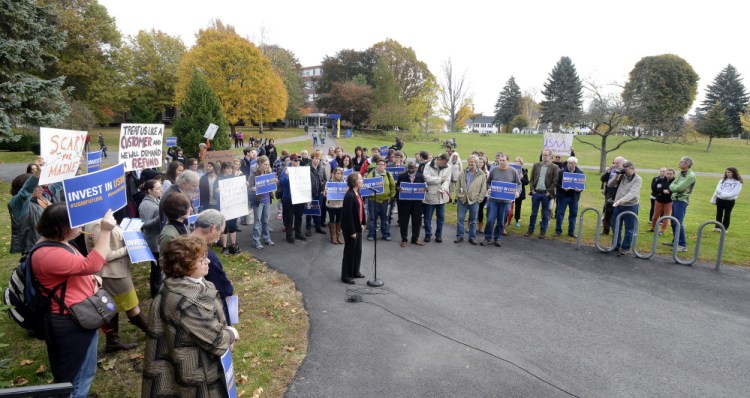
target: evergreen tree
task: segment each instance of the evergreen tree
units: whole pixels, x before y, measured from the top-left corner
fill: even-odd
[[[709,137],[709,142],[706,151],[709,151],[713,138],[729,137],[733,133],[733,128],[721,102],[716,102],[705,115],[699,115],[698,121],[696,124],[696,131]]]
[[[199,149],[198,145],[205,140],[203,136],[210,123],[218,125],[219,129],[211,143],[213,150],[229,149],[230,145],[228,134],[228,124],[221,111],[221,105],[218,98],[209,85],[203,75],[195,71],[188,85],[185,96],[179,107],[179,116],[174,120],[173,133],[178,138],[178,142],[187,157],[198,157]]]
[[[733,133],[737,134],[741,134],[743,130],[739,115],[743,112],[750,99],[743,83],[741,75],[737,72],[736,68],[730,64],[726,67],[717,75],[712,84],[708,86],[705,99],[702,103],[701,111],[708,112],[716,103],[721,103],[727,117],[732,127]]]
[[[545,98],[541,103],[542,116],[541,119],[543,123],[551,123],[554,129],[563,124],[571,124],[580,121],[582,110],[582,84],[572,60],[565,56],[560,59],[551,72],[542,92]]]
[[[144,98],[137,98],[134,102],[131,108],[132,120],[135,123],[153,123],[156,117],[156,112],[152,109]]]
[[[499,125],[502,124],[506,130],[508,130],[514,117],[521,113],[521,101],[522,95],[519,86],[515,83],[515,79],[512,75],[500,93],[495,108],[495,114],[494,123]]]
[[[12,128],[20,125],[37,126],[51,126],[60,124],[69,111],[62,88],[65,77],[46,79],[40,77],[48,66],[57,61],[54,54],[65,46],[64,37],[58,29],[57,20],[48,8],[39,6],[33,0],[0,0],[0,60],[0,140],[13,138]]]

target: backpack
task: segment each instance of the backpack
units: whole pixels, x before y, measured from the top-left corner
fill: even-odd
[[[5,289],[3,300],[5,304],[13,307],[8,310],[9,316],[22,327],[39,339],[44,339],[44,317],[50,311],[51,296],[59,302],[59,297],[64,297],[67,282],[62,283],[50,290],[41,286],[34,277],[31,262],[32,254],[38,249],[44,247],[63,247],[72,253],[76,253],[73,249],[63,243],[51,241],[43,241],[38,243],[27,253],[22,256],[18,264],[11,274],[9,282],[9,287]],[[58,290],[62,291],[60,295],[56,294]],[[38,294],[41,290],[46,294]]]

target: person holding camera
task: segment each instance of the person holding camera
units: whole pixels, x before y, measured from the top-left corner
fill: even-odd
[[[612,218],[619,233],[615,233],[617,240],[613,235],[613,243],[618,256],[627,254],[630,250],[636,223],[637,217],[630,215],[624,215],[620,221],[620,225],[617,225],[617,218],[619,214],[629,211],[638,214],[640,189],[642,185],[642,180],[640,176],[636,174],[633,162],[627,160],[622,163],[622,169],[618,171],[616,177],[608,185],[616,185],[617,188],[613,203]],[[625,230],[624,237],[622,233],[623,225]]]
[[[605,197],[605,202],[603,208],[603,225],[602,234],[606,235],[610,232],[614,198],[617,191],[617,185],[612,182],[618,177],[618,172],[622,171],[622,165],[625,160],[623,157],[619,156],[614,159],[612,164],[601,177],[602,187],[602,192]]]

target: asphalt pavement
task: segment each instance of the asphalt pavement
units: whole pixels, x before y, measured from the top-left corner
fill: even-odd
[[[315,234],[308,242],[285,243],[279,220],[272,219],[276,246],[250,252],[277,270],[291,277],[303,294],[310,321],[308,353],[288,391],[287,397],[565,397],[641,397],[729,397],[750,396],[750,288],[750,270],[724,265],[719,272],[706,263],[686,268],[660,256],[647,260],[604,254],[589,246],[578,250],[572,243],[515,236],[506,237],[501,248],[452,243],[456,229],[445,227],[444,242],[401,248],[397,225],[391,227],[393,242],[377,241],[378,277],[386,283],[382,288],[369,288],[364,281],[372,278],[376,242],[364,241],[362,271],[367,277],[350,286],[339,282],[343,245],[330,245],[327,235]],[[240,233],[243,246],[250,248],[249,231]],[[346,302],[351,293],[362,295],[363,302]]]

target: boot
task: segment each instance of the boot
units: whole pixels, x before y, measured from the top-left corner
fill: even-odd
[[[482,222],[478,222],[477,227],[477,231],[479,232],[483,232],[484,230],[484,223]]]
[[[125,350],[129,350],[137,347],[137,344],[133,343],[123,343],[119,341],[119,313],[113,317],[113,318],[109,325],[110,331],[105,333],[106,338],[105,353],[113,353],[119,351]]]
[[[335,232],[335,225],[331,223],[329,223],[328,226],[330,239],[330,243],[333,244],[337,244]]]
[[[339,223],[337,224],[335,224],[336,234],[336,240],[338,244],[344,244],[344,241],[342,233],[341,224]]]
[[[129,322],[132,324],[137,327],[145,333],[147,333],[147,329],[148,327],[146,318],[143,314],[143,312],[139,312],[136,316],[132,317],[129,317]]]
[[[286,231],[286,242],[294,244],[295,242],[295,240],[290,228],[287,228]]]

